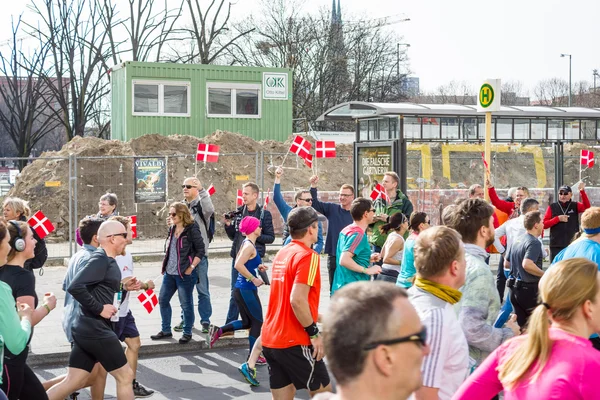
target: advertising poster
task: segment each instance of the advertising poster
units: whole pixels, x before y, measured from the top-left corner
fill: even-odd
[[[392,162],[392,145],[383,145],[385,146],[367,147],[357,147],[356,159],[357,165],[356,172],[357,174],[358,192],[360,196],[368,198],[374,187],[377,183],[381,183],[384,173],[388,171],[394,170]]]
[[[134,162],[135,192],[135,203],[154,203],[166,201],[166,158],[142,157],[135,157]]]

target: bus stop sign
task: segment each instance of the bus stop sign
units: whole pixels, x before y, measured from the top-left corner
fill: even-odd
[[[478,111],[483,112],[491,112],[500,110],[500,79],[491,79],[484,82],[481,87],[479,91],[478,98]]]

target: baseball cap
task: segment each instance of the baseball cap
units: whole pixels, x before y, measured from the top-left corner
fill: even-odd
[[[559,194],[561,191],[566,192],[572,192],[572,191],[571,187],[567,185],[564,185],[559,188]]]

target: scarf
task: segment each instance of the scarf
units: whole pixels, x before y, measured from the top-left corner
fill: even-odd
[[[417,277],[415,281],[415,286],[439,298],[444,301],[449,303],[453,305],[459,302],[461,298],[462,294],[459,290],[450,287],[445,285],[433,282],[426,279]]]

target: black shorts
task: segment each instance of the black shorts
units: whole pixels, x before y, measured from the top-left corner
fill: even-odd
[[[135,320],[130,310],[127,315],[123,317],[120,317],[118,321],[114,324],[114,331],[117,336],[121,342],[124,342],[126,338],[135,338],[140,336],[139,332],[135,323]]]
[[[122,367],[127,364],[127,360],[122,345],[116,337],[95,339],[84,338],[80,338],[73,336],[74,341],[69,360],[69,367],[74,368],[81,369],[91,373],[96,362],[100,363],[106,371],[110,372]]]
[[[330,383],[330,379],[325,364],[323,360],[317,361],[312,357],[313,346],[295,346],[290,348],[278,349],[263,347],[263,353],[268,363],[270,384],[271,389],[280,389],[292,384],[298,389],[307,389],[310,391],[315,391],[322,387],[326,387]]]

